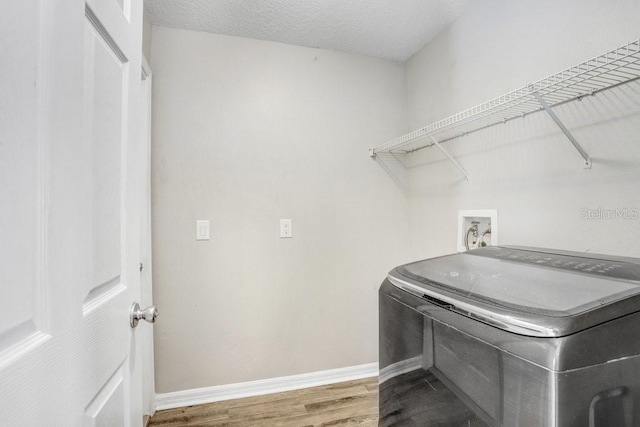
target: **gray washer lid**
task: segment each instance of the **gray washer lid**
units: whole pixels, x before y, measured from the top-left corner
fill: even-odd
[[[445,308],[508,331],[530,336],[551,337],[565,336],[636,311],[640,311],[640,259],[521,247],[487,247],[462,253],[424,260],[398,267],[390,272],[389,279],[395,286]]]

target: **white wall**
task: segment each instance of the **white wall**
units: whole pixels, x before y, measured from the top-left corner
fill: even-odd
[[[334,52],[224,36],[154,27],[152,34],[152,67],[154,75],[153,165],[154,299],[162,315],[155,326],[156,384],[159,393],[304,373],[377,362],[377,288],[389,269],[406,260],[407,220],[407,191],[367,156],[367,148],[406,131],[406,102],[403,64]],[[210,219],[212,228],[210,242],[195,241],[195,220]],[[293,218],[293,239],[279,239],[279,218]]]
[[[153,153],[154,297],[162,315],[155,327],[157,392],[166,392],[283,376],[377,361],[377,288],[388,269],[405,261],[454,252],[458,209],[499,209],[500,243],[553,247],[640,257],[640,219],[585,220],[581,209],[640,208],[640,83],[634,83],[556,110],[594,160],[592,170],[583,170],[581,158],[547,115],[540,113],[445,144],[470,173],[471,182],[464,182],[457,170],[435,149],[422,150],[411,159],[406,177],[389,156],[375,163],[366,156],[367,148],[522,86],[638,37],[637,23],[640,7],[638,1],[565,0],[561,2],[533,0],[477,0],[470,10],[404,65],[329,51],[156,27],[152,31],[152,66],[154,73],[154,149]],[[195,242],[195,219],[211,219],[212,241]],[[278,238],[279,218],[293,218],[294,239],[284,240]]]
[[[547,115],[540,113],[467,136],[445,145],[469,172],[471,182],[464,182],[458,170],[435,148],[423,150],[413,158],[409,176],[410,190],[410,257],[415,259],[455,252],[457,211],[463,209],[498,209],[499,243],[538,246],[640,257],[640,219],[583,220],[582,209],[640,208],[640,84],[635,83],[557,109],[558,114],[593,159],[592,170],[581,169],[582,158]],[[640,2],[636,0],[575,0],[553,1],[527,0],[477,0],[472,8],[407,63],[408,125],[413,130],[498,96],[609,50],[639,37]]]

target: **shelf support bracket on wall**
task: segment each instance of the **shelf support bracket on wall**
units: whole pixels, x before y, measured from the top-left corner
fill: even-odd
[[[437,148],[439,148],[454,165],[464,174],[465,178],[466,181],[470,181],[467,173],[463,167],[444,149],[441,145],[432,135],[428,134],[428,136]]]
[[[573,135],[560,119],[546,102],[540,95],[538,92],[533,91],[532,93],[533,95],[542,107],[545,110],[558,126],[573,145],[583,158],[585,162],[583,167],[586,169],[590,169],[592,164],[590,156],[586,152],[583,148],[577,141]]]

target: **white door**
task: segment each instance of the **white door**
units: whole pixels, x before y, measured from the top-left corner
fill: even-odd
[[[140,244],[139,197],[143,182],[139,130],[142,0],[0,0],[0,325],[0,426],[136,426],[142,424],[142,386],[136,366],[142,362],[135,336],[147,323],[131,329],[128,316],[131,304],[140,297]]]

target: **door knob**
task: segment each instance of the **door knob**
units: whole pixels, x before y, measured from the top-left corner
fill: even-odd
[[[140,307],[138,303],[134,303],[131,308],[130,313],[130,324],[132,328],[136,327],[141,319],[153,324],[158,316],[158,311],[155,306],[151,306],[143,310]]]

